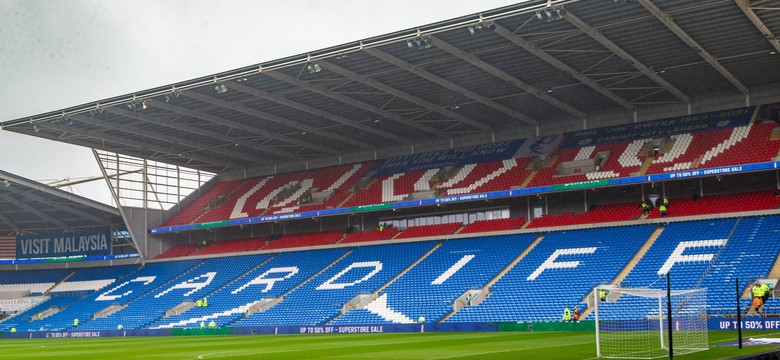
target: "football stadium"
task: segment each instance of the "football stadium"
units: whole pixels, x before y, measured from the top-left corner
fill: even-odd
[[[7,359],[219,359],[465,359],[594,359],[599,358],[778,359],[780,347],[780,201],[780,4],[772,0],[533,0],[254,65],[18,119],[1,119],[0,130],[89,148],[117,207],[0,169],[0,348]]]

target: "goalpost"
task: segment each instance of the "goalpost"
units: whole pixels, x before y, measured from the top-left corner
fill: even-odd
[[[667,303],[667,290],[643,288],[623,288],[606,285],[595,288],[593,294],[595,309],[597,358],[625,358],[648,359],[670,356],[670,346],[674,355],[678,355],[707,350],[709,346],[706,313],[706,289],[674,290],[669,291],[671,303]],[[599,295],[603,289],[607,294],[606,299],[602,301]]]

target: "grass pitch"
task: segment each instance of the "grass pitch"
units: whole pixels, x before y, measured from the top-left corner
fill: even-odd
[[[542,359],[546,360],[565,359],[595,359],[595,335],[589,332],[501,332],[497,333],[424,333],[325,335],[185,336],[84,339],[0,339],[0,359],[164,359],[168,360],[181,359],[205,360],[210,359],[463,359]],[[775,349],[777,346],[746,346],[741,350],[736,347],[713,347],[709,351],[674,357],[677,359],[727,359]],[[712,344],[736,341],[736,331],[711,331],[709,337]],[[743,337],[776,337],[780,335],[745,331]]]

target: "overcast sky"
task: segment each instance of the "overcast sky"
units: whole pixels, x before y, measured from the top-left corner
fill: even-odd
[[[320,0],[316,1],[218,0],[107,0],[100,1],[47,0],[0,0],[0,122],[42,113],[289,56],[512,4],[520,0]],[[35,180],[72,179],[101,175],[90,149],[59,143],[0,130],[0,169]],[[75,193],[105,202],[111,201],[104,180],[72,189]]]

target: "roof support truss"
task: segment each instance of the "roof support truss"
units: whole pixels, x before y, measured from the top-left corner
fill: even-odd
[[[17,225],[7,217],[0,213],[0,221],[1,221],[6,224],[12,229],[13,229],[16,234],[20,234],[21,230],[19,226]]]
[[[537,88],[497,68],[480,59],[473,54],[470,54],[438,38],[434,38],[433,45],[455,56],[488,73],[505,81],[539,99],[550,104],[579,119],[584,119],[586,114],[551,96],[544,91]]]
[[[0,194],[0,198],[15,205],[16,206],[42,219],[54,224],[63,229],[67,231],[71,230],[69,226],[65,223],[25,203],[21,202],[14,198],[10,196],[4,194]]]
[[[431,111],[439,113],[449,117],[454,120],[467,124],[481,131],[491,131],[490,127],[480,122],[464,116],[453,111],[445,107],[440,106],[415,96],[382,83],[370,77],[361,75],[326,61],[318,60],[317,63],[324,68],[347,78],[361,83],[396,97],[423,107]]]
[[[335,153],[330,149],[303,141],[291,138],[287,136],[273,133],[262,129],[258,127],[245,124],[211,115],[201,111],[187,109],[182,107],[173,105],[159,101],[153,101],[153,106],[172,112],[207,121],[219,125],[227,126],[265,137],[274,139],[314,150],[324,153]]]
[[[153,131],[145,130],[140,127],[124,128],[111,122],[82,115],[74,115],[73,119],[78,121],[100,126],[107,129],[126,132],[161,141],[166,142],[171,140],[163,134],[160,134]],[[200,149],[204,151],[210,152],[224,156],[228,158],[236,158],[251,162],[257,159],[247,154],[231,151],[225,149],[207,145],[196,141],[192,141],[181,138],[175,141],[182,145],[196,149]],[[112,109],[112,111],[121,112],[124,110]]]
[[[39,203],[46,203],[47,205],[57,209],[58,210],[72,214],[89,221],[97,221],[101,223],[106,226],[110,226],[113,225],[106,220],[107,219],[96,217],[96,216],[80,210],[78,209],[63,205],[53,201],[49,201],[43,197],[37,195],[33,193],[27,192],[20,192],[19,194],[21,196]]]
[[[605,37],[601,32],[584,22],[569,11],[564,13],[563,18],[578,28],[586,34],[623,59],[627,61],[636,68],[643,74],[657,83],[676,97],[685,103],[691,103],[690,97],[685,94],[680,90],[675,87],[656,73],[613,42]]]
[[[675,22],[670,15],[659,8],[649,0],[635,0],[649,11],[677,36],[690,47],[719,73],[725,78],[744,95],[749,95],[749,91],[745,85],[732,74],[711,54],[703,48]]]
[[[450,89],[494,109],[532,126],[538,125],[538,121],[498,103],[452,82],[427,71],[418,66],[411,64],[389,54],[376,48],[364,48],[363,51],[375,57],[392,64],[400,68],[441,86],[447,89]],[[432,43],[436,44],[437,40]]]
[[[632,104],[608,89],[602,86],[592,79],[559,60],[545,51],[540,49],[534,44],[513,33],[507,29],[497,24],[494,24],[495,28],[494,32],[508,40],[514,44],[522,48],[560,70],[570,75],[582,83],[596,91],[616,103],[629,110],[635,108]]]
[[[381,116],[385,118],[393,120],[403,125],[409,126],[419,130],[441,137],[446,137],[443,133],[438,130],[427,125],[411,121],[399,115],[370,104],[360,101],[342,94],[332,92],[321,86],[316,85],[288,76],[277,71],[263,72],[263,74],[299,87],[342,102],[361,109]]]
[[[235,160],[221,160],[192,153],[192,149],[185,149],[181,147],[166,147],[151,143],[132,140],[126,137],[110,135],[104,132],[99,132],[72,127],[66,129],[64,125],[57,125],[49,123],[39,123],[39,126],[58,130],[64,133],[70,133],[78,135],[91,137],[129,146],[137,149],[150,150],[169,155],[179,157],[184,157],[201,161],[218,166],[228,165],[237,168],[243,168],[243,163],[236,162]],[[186,157],[184,154],[186,151]]]
[[[233,103],[196,92],[190,91],[183,94],[186,96],[210,104],[223,107],[252,116],[287,126],[299,129],[320,136],[344,143],[349,144],[365,149],[373,149],[372,145],[342,135],[336,134],[288,119],[279,116],[255,109],[239,104]]]
[[[286,157],[294,159],[294,155],[286,152],[267,148],[239,138],[226,136],[218,133],[179,123],[167,121],[162,121],[134,112],[127,111],[119,108],[110,108],[106,111],[119,115],[132,118],[141,121],[171,128],[185,132],[221,140],[231,144],[236,144],[259,151]],[[153,106],[157,106],[159,102],[150,99],[149,103]]]
[[[770,43],[774,48],[776,52],[780,53],[780,41],[777,36],[772,33],[772,32],[757,15],[751,6],[749,0],[736,0],[736,3],[754,25]]]

